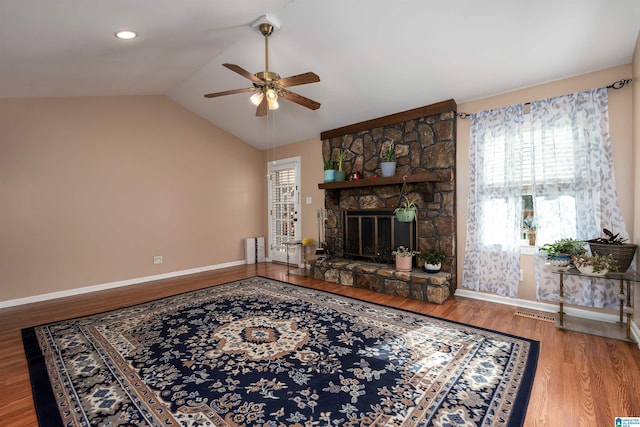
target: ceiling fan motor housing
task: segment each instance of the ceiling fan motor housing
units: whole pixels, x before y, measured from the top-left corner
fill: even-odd
[[[259,17],[251,23],[251,27],[257,32],[264,36],[268,36],[280,29],[280,24],[273,14],[266,14]],[[267,33],[264,32],[267,31]]]

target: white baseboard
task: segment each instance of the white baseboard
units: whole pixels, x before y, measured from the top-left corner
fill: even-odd
[[[0,309],[49,300],[88,293],[143,283],[197,273],[235,266],[244,265],[246,262],[242,260],[219,264],[206,266],[154,275],[101,284],[61,291],[4,301],[0,301]]]
[[[544,312],[554,313],[558,312],[558,304],[540,302],[500,296],[495,294],[480,292],[458,288],[455,292],[456,296],[464,297],[502,304]],[[615,323],[619,321],[619,315],[599,312],[573,307],[565,306],[564,310],[567,315],[606,322]],[[635,322],[631,321],[631,336],[637,343],[640,348],[640,330]]]

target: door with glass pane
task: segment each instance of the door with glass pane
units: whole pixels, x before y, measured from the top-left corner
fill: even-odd
[[[300,246],[292,243],[300,240],[300,223],[299,219],[300,205],[300,158],[296,157],[277,161],[269,162],[268,168],[269,190],[269,212],[269,237],[270,257],[272,261],[281,262],[287,262],[287,253],[289,256],[289,262],[296,265],[300,263]]]

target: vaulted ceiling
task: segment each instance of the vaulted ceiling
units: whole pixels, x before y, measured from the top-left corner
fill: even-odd
[[[163,94],[197,114],[260,149],[316,137],[322,131],[450,99],[462,102],[631,62],[640,27],[640,1],[634,0],[283,0],[0,0],[0,98],[106,96]],[[246,93],[205,100],[202,94],[251,86],[248,80],[220,65],[224,63],[236,64],[254,73],[264,70],[264,42],[262,36],[251,28],[250,23],[267,12],[279,20],[281,28],[271,36],[269,46],[270,70],[286,76],[312,71],[320,76],[321,82],[292,88],[296,92],[323,104],[316,112],[282,100],[279,109],[257,118]],[[139,35],[135,40],[123,41],[114,38],[114,31],[124,28],[135,30]]]

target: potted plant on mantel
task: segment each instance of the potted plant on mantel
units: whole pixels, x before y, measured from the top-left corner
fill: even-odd
[[[396,266],[396,271],[405,272],[410,272],[412,269],[412,264],[413,256],[420,253],[417,251],[412,251],[407,248],[403,246],[399,246],[396,250],[392,251],[391,255],[395,258]]]
[[[435,249],[430,249],[419,256],[419,259],[424,262],[423,270],[428,273],[438,273],[441,269],[441,265],[442,261],[446,259],[446,255],[443,251]]]
[[[394,176],[396,168],[396,163],[393,158],[395,147],[394,141],[390,139],[390,143],[386,145],[386,150],[385,148],[385,144],[383,144],[382,149],[382,154],[381,171],[383,177],[387,177]]]
[[[619,233],[614,234],[613,232],[605,228],[603,228],[603,234],[607,237],[600,237],[588,240],[592,255],[611,255],[617,262],[619,271],[624,273],[628,269],[634,257],[637,247],[635,244],[625,243],[627,239],[620,237]]]
[[[337,169],[335,173],[335,181],[338,182],[345,181],[346,177],[346,171],[343,170],[344,149],[340,148],[338,155],[337,165]]]
[[[402,196],[404,199],[400,206],[394,210],[396,217],[399,222],[410,222],[414,220],[416,216],[417,206],[417,199],[414,198],[410,199],[404,194]]]
[[[326,159],[323,154],[324,176],[324,182],[334,182],[335,180],[335,171],[333,162],[329,159]]]

